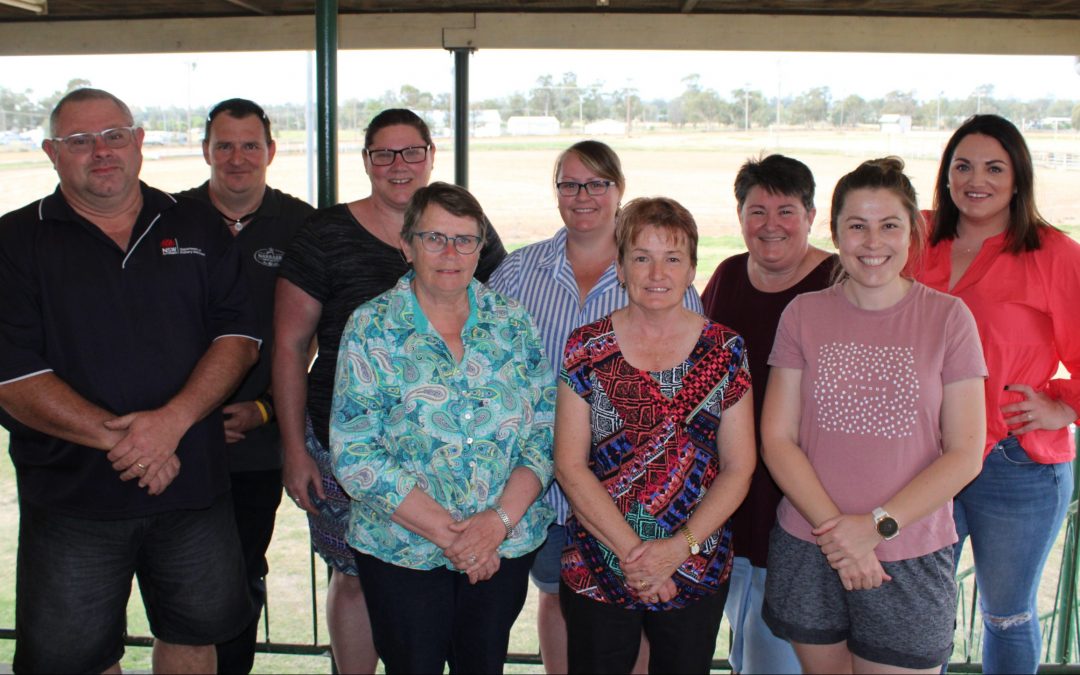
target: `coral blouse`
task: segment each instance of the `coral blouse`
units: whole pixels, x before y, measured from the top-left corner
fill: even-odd
[[[975,316],[989,374],[986,384],[987,436],[984,455],[1009,432],[1000,406],[1024,400],[1021,393],[1004,391],[1007,384],[1025,384],[1080,411],[1080,380],[1075,379],[1080,373],[1080,244],[1055,228],[1040,228],[1040,249],[1013,255],[1005,250],[1006,233],[987,239],[969,268],[950,290],[952,239],[928,248],[916,278],[927,286],[961,298]],[[1020,436],[1023,447],[1034,461],[1047,464],[1071,461],[1076,451],[1066,429],[1038,430]],[[1061,362],[1073,377],[1066,379],[1053,379]]]

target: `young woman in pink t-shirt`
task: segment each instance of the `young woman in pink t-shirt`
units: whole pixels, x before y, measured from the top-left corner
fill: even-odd
[[[974,319],[962,302],[908,279],[909,249],[919,250],[923,224],[914,192],[898,157],[867,161],[839,181],[832,198],[831,230],[843,270],[840,281],[828,289],[799,296],[784,311],[769,362],[771,367],[762,420],[763,459],[785,495],[770,542],[763,618],[775,634],[791,641],[806,673],[905,671],[936,672],[951,654],[955,610],[952,547],[957,538],[951,515],[951,497],[978,473],[982,444],[984,363]]]

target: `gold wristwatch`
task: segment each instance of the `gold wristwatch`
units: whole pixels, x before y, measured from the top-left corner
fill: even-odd
[[[680,527],[680,531],[688,543],[690,552],[693,555],[698,555],[701,550],[699,543],[686,525]]]

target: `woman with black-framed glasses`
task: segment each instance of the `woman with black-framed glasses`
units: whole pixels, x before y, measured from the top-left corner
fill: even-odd
[[[347,543],[355,549],[375,642],[388,673],[442,672],[447,662],[451,673],[503,672],[511,627],[525,602],[529,568],[546,535],[553,511],[540,497],[552,478],[553,379],[535,325],[526,310],[474,279],[479,249],[490,228],[478,203],[464,188],[438,182],[417,191],[410,203],[401,234],[402,250],[413,267],[393,288],[359,307],[345,326],[337,367],[329,437],[335,476],[352,499]]]
[[[284,486],[292,501],[308,513],[313,546],[333,569],[327,599],[327,621],[335,662],[340,672],[373,672],[377,663],[364,599],[352,550],[344,543],[350,500],[334,479],[330,467],[329,438],[330,407],[340,336],[353,309],[392,287],[409,268],[400,248],[400,233],[409,201],[416,191],[429,183],[436,149],[427,126],[421,118],[406,109],[388,109],[373,118],[365,132],[364,167],[371,183],[371,196],[320,210],[299,229],[280,267],[275,306],[275,341],[273,359],[273,388],[284,450]],[[492,229],[480,254],[476,277],[484,281],[506,254],[498,236]],[[315,339],[319,354],[311,364],[311,347]]]

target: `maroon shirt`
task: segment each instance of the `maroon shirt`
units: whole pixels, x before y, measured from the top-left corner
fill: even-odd
[[[755,567],[766,567],[769,533],[776,521],[776,509],[783,495],[760,458],[760,423],[769,369],[768,362],[781,314],[791,300],[799,294],[823,289],[828,286],[838,257],[834,255],[825,259],[805,277],[789,289],[773,293],[759,291],[751,283],[747,272],[748,252],[725,259],[715,271],[702,294],[702,302],[706,316],[712,320],[730,327],[744,338],[748,352],[748,360],[753,390],[755,441],[759,456],[747,496],[732,518],[734,555],[748,558]]]

